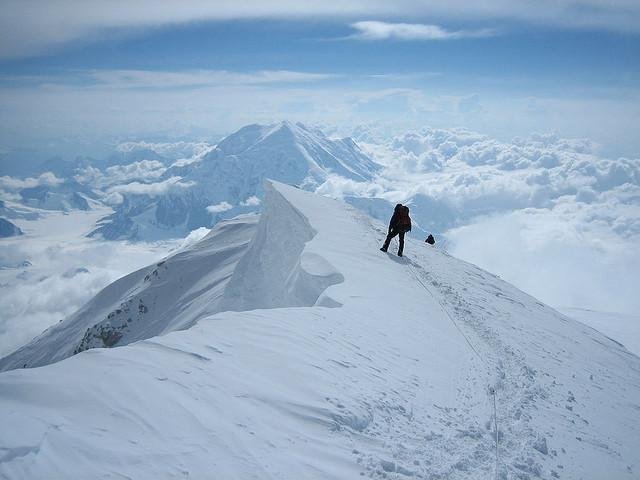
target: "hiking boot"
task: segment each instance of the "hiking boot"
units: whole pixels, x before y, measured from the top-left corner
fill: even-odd
[[[380,250],[381,251],[386,253],[387,251],[387,249],[383,247],[381,247]]]
[[[400,257],[403,257],[403,253],[402,252],[398,252],[398,254],[396,254]]]

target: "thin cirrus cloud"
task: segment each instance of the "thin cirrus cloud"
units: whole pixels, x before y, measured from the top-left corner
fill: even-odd
[[[350,25],[357,32],[347,38],[363,40],[403,40],[407,41],[452,40],[467,38],[479,38],[493,36],[497,34],[495,30],[491,29],[467,30],[448,30],[437,25],[423,24],[397,23],[391,23],[379,21],[360,21]]]
[[[234,20],[239,19],[326,19],[351,21],[364,16],[377,19],[436,18],[446,21],[490,21],[499,20],[565,28],[593,28],[626,32],[640,32],[640,3],[635,0],[541,0],[535,3],[528,0],[488,0],[481,2],[469,2],[465,0],[434,0],[430,1],[398,0],[391,2],[384,0],[348,0],[317,2],[300,2],[296,0],[248,0],[241,2],[233,0],[195,0],[187,2],[146,0],[105,2],[101,0],[85,0],[81,2],[66,0],[4,0],[0,20],[0,59],[16,58],[44,54],[52,50],[79,42],[99,41],[117,35],[127,34],[148,28],[181,25],[193,22]]]
[[[203,87],[237,85],[261,85],[283,83],[315,82],[334,78],[338,75],[327,73],[315,73],[285,70],[264,70],[246,73],[217,70],[197,70],[177,72],[137,70],[95,70],[84,74],[85,78],[98,86],[108,86],[118,88],[156,88],[189,87]]]
[[[189,88],[257,86],[303,84],[339,79],[341,75],[328,72],[311,72],[288,70],[231,71],[225,70],[199,69],[176,71],[124,69],[94,69],[64,72],[58,75],[0,75],[0,86],[11,88],[17,86],[53,87],[74,88],[81,90],[100,89],[156,89]]]

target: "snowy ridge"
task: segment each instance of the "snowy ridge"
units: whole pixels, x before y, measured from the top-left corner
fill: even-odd
[[[612,312],[600,312],[587,309],[573,308],[563,308],[559,309],[562,313],[591,327],[610,338],[621,343],[630,351],[636,355],[640,355],[640,316],[624,314]]]
[[[304,216],[272,188],[268,187],[269,192],[265,213],[261,216],[256,230],[256,215],[245,215],[221,223],[199,243],[160,262],[135,272],[111,284],[79,311],[46,331],[31,342],[0,361],[0,370],[40,366],[55,362],[89,349],[120,346],[173,331],[191,327],[200,317],[222,311],[239,311],[267,308],[321,305],[332,306],[340,304],[321,294],[328,286],[342,281],[344,277],[319,255],[303,251],[305,245],[316,233]],[[248,245],[254,234],[256,238]]]
[[[20,349],[0,360],[0,370],[46,365],[91,348],[120,346],[175,330],[188,328],[202,316],[220,311],[220,300],[237,262],[245,251],[255,231],[258,216],[244,215],[232,220],[222,222],[198,243],[159,262],[125,276],[107,287],[77,312],[49,329]]]
[[[603,335],[562,315],[488,273],[417,241],[408,240],[404,260],[378,251],[385,228],[346,204],[273,182],[261,221],[225,289],[223,302],[251,311],[224,311],[202,318],[192,327],[118,348],[89,350],[43,368],[16,370],[0,374],[0,447],[0,474],[10,478],[49,478],[129,476],[135,478],[362,478],[534,478],[637,479],[640,463],[636,439],[640,438],[640,359]],[[166,277],[167,288],[175,288],[177,279]]]
[[[251,310],[261,308],[291,307],[321,305],[326,306],[338,306],[337,302],[326,296],[320,296],[329,285],[343,281],[342,275],[321,256],[305,250],[305,246],[317,233],[302,214],[267,182],[268,196],[267,207],[261,218],[256,235],[248,252],[239,262],[229,283],[225,290],[221,305],[221,310]]]

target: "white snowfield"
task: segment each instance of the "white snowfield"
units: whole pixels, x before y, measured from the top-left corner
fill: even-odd
[[[405,259],[379,251],[386,228],[343,203],[273,182],[269,186],[264,211],[249,245],[242,248],[242,234],[226,245],[238,244],[239,260],[222,261],[214,234],[184,254],[183,260],[168,259],[166,265],[133,274],[129,285],[136,285],[151,271],[159,305],[163,297],[176,300],[139,322],[149,322],[151,335],[187,328],[111,349],[94,348],[41,368],[11,370],[0,374],[0,477],[11,479],[126,478],[143,479],[339,479],[362,478],[429,479],[636,479],[640,477],[640,358],[594,330],[564,316],[490,274],[419,241],[407,240]],[[225,286],[213,296],[208,279],[189,296],[177,295],[183,278],[200,274],[209,279],[218,274]],[[125,284],[104,289],[104,306],[134,294],[123,289]],[[56,360],[56,353],[40,351],[31,361],[45,363]],[[210,301],[218,312],[211,316],[203,305]]]
[[[602,312],[579,308],[571,308],[567,307],[557,309],[562,313],[583,323],[595,329],[616,341],[623,344],[628,350],[637,355],[640,355],[640,315],[637,314],[633,315],[611,312]]]

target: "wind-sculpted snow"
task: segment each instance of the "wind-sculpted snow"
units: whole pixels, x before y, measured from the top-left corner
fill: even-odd
[[[564,316],[489,273],[421,242],[408,239],[404,259],[378,251],[386,228],[346,204],[274,182],[262,221],[224,293],[224,302],[253,310],[220,312],[204,316],[190,328],[111,349],[92,349],[43,368],[14,370],[0,375],[0,475],[11,479],[124,477],[137,478],[216,478],[343,479],[347,478],[468,479],[637,479],[640,467],[640,359],[598,332]],[[157,281],[165,283],[164,294],[178,288],[180,275],[160,266]],[[195,249],[183,266],[203,262]],[[180,322],[184,312],[175,311],[175,322]],[[154,269],[139,272],[155,278]],[[139,312],[134,301],[129,312]],[[207,295],[207,284],[198,295]]]
[[[260,308],[270,308],[314,305],[322,293],[329,285],[343,281],[342,275],[320,255],[304,251],[306,245],[317,233],[309,224],[307,219],[276,190],[269,186],[267,197],[267,206],[261,218],[256,235],[247,253],[240,261],[225,291],[221,306],[225,310],[250,310]],[[319,303],[328,307],[337,303],[325,295]]]

